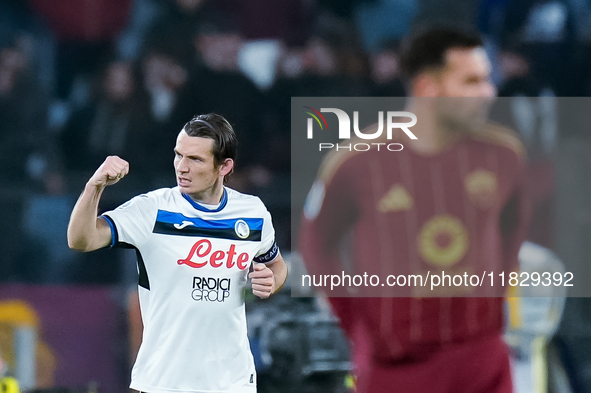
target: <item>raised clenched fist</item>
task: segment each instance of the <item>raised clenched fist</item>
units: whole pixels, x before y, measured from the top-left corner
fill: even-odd
[[[108,156],[106,159],[96,171],[90,179],[87,185],[98,187],[105,187],[116,183],[126,175],[129,173],[129,163],[117,156]]]

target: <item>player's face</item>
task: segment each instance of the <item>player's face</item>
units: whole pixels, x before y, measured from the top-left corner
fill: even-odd
[[[477,48],[465,49],[457,48],[448,50],[446,56],[446,64],[439,77],[439,96],[444,97],[477,97],[490,98],[496,96],[496,90],[490,79],[491,66],[485,51],[481,47]]]
[[[216,201],[211,202],[207,200],[208,196],[214,193],[215,189],[223,183],[222,166],[215,166],[212,152],[213,140],[209,138],[197,137],[189,136],[185,131],[181,131],[177,138],[176,145],[174,150],[175,154],[174,165],[177,179],[177,183],[181,192],[189,195],[199,201],[206,203],[216,203]]]
[[[452,97],[451,99],[443,98],[442,103],[439,107],[442,120],[455,125],[460,125],[471,128],[477,127],[486,120],[491,105],[496,94],[496,89],[490,80],[491,66],[485,51],[481,48],[474,48],[470,49],[450,49],[446,56],[446,65],[437,78],[438,97]]]

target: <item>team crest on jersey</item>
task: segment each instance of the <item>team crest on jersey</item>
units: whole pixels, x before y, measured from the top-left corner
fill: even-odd
[[[240,238],[243,239],[249,238],[248,237],[250,233],[250,229],[247,223],[243,220],[237,220],[234,227],[236,235]]]
[[[414,204],[413,198],[403,186],[399,184],[394,184],[390,189],[380,200],[378,203],[378,211],[382,212],[386,212],[407,211],[413,208]]]
[[[441,214],[433,217],[423,225],[417,239],[418,250],[423,259],[427,262],[437,266],[446,267],[452,266],[461,260],[467,251],[469,243],[469,239],[468,234],[461,220],[449,214]]]
[[[490,171],[482,169],[476,169],[467,175],[464,181],[464,187],[470,201],[476,206],[482,209],[487,209],[493,206],[497,198],[498,190],[498,180],[496,174]]]

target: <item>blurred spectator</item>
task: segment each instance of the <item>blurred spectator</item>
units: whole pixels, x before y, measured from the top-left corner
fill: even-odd
[[[192,37],[197,29],[204,23],[219,16],[216,2],[207,0],[167,0],[162,5],[162,10],[160,16],[151,27],[148,32],[146,37],[145,48],[158,43],[173,42],[177,50],[176,57],[186,63],[191,62],[194,58],[194,49]]]
[[[532,203],[532,215],[528,239],[536,243],[550,248],[554,246],[554,219],[555,207],[554,194],[556,149],[558,140],[558,102],[549,86],[541,83],[531,75],[530,65],[527,59],[516,51],[503,50],[499,55],[498,60],[500,68],[505,80],[499,91],[499,96],[504,98],[499,99],[493,114],[494,118],[518,132],[527,149],[528,159],[526,178],[527,187]]]
[[[400,67],[398,50],[399,46],[398,42],[392,42],[382,46],[382,49],[370,55],[370,87],[372,96],[405,96],[405,90],[400,77]]]
[[[574,51],[572,64],[574,68],[573,73],[573,80],[578,82],[573,85],[574,89],[572,93],[573,96],[591,96],[591,73],[588,71],[591,70],[591,0],[569,0],[569,4],[573,11],[577,46]]]
[[[591,2],[588,0],[568,0],[568,6],[572,9],[575,27],[576,36],[578,41],[588,43],[591,41]]]
[[[195,36],[196,59],[191,70],[191,103],[195,113],[205,113],[214,112],[226,117],[233,126],[240,140],[237,171],[244,169],[249,164],[259,164],[266,161],[266,154],[260,154],[264,151],[263,130],[265,126],[263,95],[251,81],[239,71],[238,56],[243,44],[243,38],[231,24],[225,24],[221,21],[215,21],[202,25]]]
[[[513,50],[503,50],[498,54],[497,61],[503,80],[498,93],[500,97],[522,96],[533,97],[540,95],[543,88],[549,87],[540,83],[532,74],[530,62],[520,52]]]
[[[110,53],[112,43],[118,34],[126,24],[132,0],[97,0],[89,1],[67,0],[29,0],[30,7],[46,21],[58,40],[57,71],[57,97],[65,99],[69,94],[73,82],[77,75],[91,73],[99,69]]]
[[[377,0],[318,0],[320,11],[327,11],[337,16],[342,18],[351,19],[355,9],[361,4],[366,3],[375,3]]]
[[[283,43],[275,39],[269,39],[267,40],[258,40],[243,42],[238,57],[238,64],[240,71],[254,83],[258,89],[264,91],[269,89],[273,84],[275,80],[278,60],[280,59],[284,49]]]
[[[132,8],[130,14],[127,24],[117,40],[116,45],[117,56],[122,59],[134,61],[138,60],[144,47],[146,40],[146,36],[154,24],[161,16],[163,12],[165,4],[164,0],[133,0]]]
[[[133,134],[137,129],[136,125],[140,115],[137,103],[137,81],[130,63],[116,62],[110,62],[104,68],[97,83],[97,91],[94,98],[89,104],[73,113],[60,136],[65,168],[70,171],[93,171],[109,155],[129,154],[134,149]]]
[[[362,38],[365,50],[369,52],[378,50],[380,42],[392,40],[399,40],[410,32],[411,25],[418,11],[418,0],[378,0],[373,2],[360,4],[355,11],[355,22]]]
[[[533,76],[544,84],[550,85],[557,95],[569,95],[572,91],[572,80],[568,77],[571,72],[571,63],[574,40],[574,29],[572,12],[565,0],[527,0],[523,1],[513,1],[508,3],[505,13],[501,43],[501,47],[518,46],[530,62]]]
[[[208,0],[168,0],[167,5],[167,9],[158,24],[171,26],[181,24],[187,29],[194,28],[207,20],[208,13],[210,13],[213,1]]]
[[[239,71],[238,66],[238,54],[241,48],[243,42],[243,38],[235,28],[230,24],[224,24],[221,22],[213,22],[201,26],[196,33],[194,42],[198,59],[205,70],[217,71],[227,73],[234,73]]]
[[[29,16],[26,3],[15,1],[6,1],[1,3],[0,4],[0,47],[11,45],[12,43],[15,32],[25,30],[28,24]]]
[[[469,29],[475,28],[478,14],[478,6],[479,0],[418,0],[419,6],[419,11],[413,24],[422,27],[431,27],[441,25],[459,27]]]
[[[480,0],[478,6],[478,15],[477,24],[478,28],[483,34],[496,41],[497,41],[501,33],[505,9],[509,0]]]
[[[0,264],[0,279],[5,280],[16,280],[34,282],[43,282],[48,262],[46,251],[39,242],[23,230],[23,215],[32,194],[49,194],[53,197],[63,193],[63,182],[54,140],[47,130],[47,94],[40,86],[32,66],[32,60],[21,41],[21,37],[17,35],[12,43],[0,49],[0,122],[2,129],[0,136],[0,180],[4,185],[4,196],[0,205],[0,214],[6,223],[0,233],[3,240],[0,245],[0,252],[4,261]],[[37,227],[47,228],[36,222]]]
[[[36,81],[41,89],[47,92],[51,92],[53,81],[55,68],[54,64],[55,52],[55,44],[52,36],[40,20],[30,10],[27,3],[22,1],[5,1],[0,4],[0,48],[12,45],[16,40],[20,48],[27,56],[31,60],[29,65],[31,72],[35,74]]]
[[[324,96],[364,96],[370,93],[366,82],[368,73],[365,55],[357,50],[357,46],[346,40],[339,40],[339,35],[322,35],[316,34],[302,47],[288,48],[283,54],[278,63],[278,78],[273,88],[269,91],[270,113],[277,127],[289,138],[288,132],[291,128],[290,121],[290,97],[295,96],[305,97]],[[289,168],[288,156],[279,160],[284,163]]]
[[[142,134],[135,145],[135,151],[140,153],[137,160],[130,156],[130,166],[135,161],[135,172],[143,174],[159,183],[163,181],[167,184],[174,179],[174,173],[170,168],[170,163],[173,158],[173,150],[175,137],[188,119],[195,113],[195,104],[192,99],[185,42],[169,41],[165,35],[160,41],[153,42],[142,57],[141,62],[142,85],[139,94],[138,100],[139,110],[142,115],[138,120],[137,126]]]
[[[30,68],[30,60],[16,45],[0,49],[0,121],[3,131],[0,135],[0,179],[13,185],[27,186],[31,190],[32,180],[41,180],[49,165],[51,146],[49,136],[46,132],[46,97],[36,84]]]
[[[273,160],[275,169],[278,167],[287,172],[291,169],[290,156],[285,155],[285,151],[290,149],[291,111],[291,102],[290,97],[297,96],[301,97],[330,96],[364,96],[371,93],[367,85],[369,67],[365,54],[361,51],[359,46],[350,41],[344,40],[338,35],[316,35],[311,38],[304,47],[296,47],[287,49],[280,60],[278,67],[278,78],[274,86],[269,92],[269,116],[279,133],[274,134],[276,140],[269,151]]]
[[[286,45],[303,45],[310,34],[314,11],[312,2],[304,0],[218,0],[222,10],[228,15],[232,16],[236,23],[241,35],[247,40],[276,39],[283,41]]]
[[[292,48],[286,51],[279,63],[279,77],[272,93],[277,95],[277,99],[281,97],[298,96],[348,96],[365,95],[367,91],[361,80],[364,72],[363,65],[356,62],[364,60],[350,58],[351,52],[344,51],[335,43],[323,37],[313,36],[303,48]]]
[[[133,0],[133,7],[128,25],[122,33],[117,43],[118,54],[122,59],[137,60],[143,51],[155,41],[161,40],[161,36],[165,35],[171,40],[183,40],[187,46],[188,55],[192,53],[190,49],[192,35],[197,27],[218,13],[218,2],[207,0]]]

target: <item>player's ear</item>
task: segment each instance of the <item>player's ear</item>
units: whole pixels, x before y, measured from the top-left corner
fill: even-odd
[[[415,77],[413,84],[414,96],[421,97],[435,97],[439,95],[439,81],[437,77],[430,72],[423,72]]]
[[[234,160],[230,158],[226,158],[223,163],[219,166],[219,173],[221,176],[225,176],[231,172],[234,166]]]

